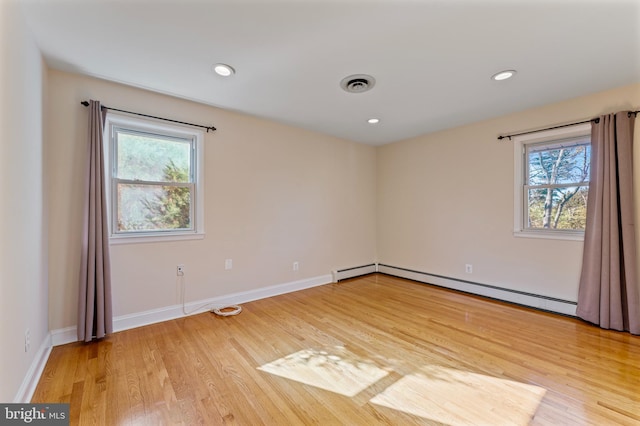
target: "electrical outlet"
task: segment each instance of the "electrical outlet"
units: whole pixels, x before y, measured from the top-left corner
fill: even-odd
[[[231,270],[233,267],[233,263],[232,259],[226,259],[225,262],[225,270]]]
[[[178,264],[176,268],[176,272],[177,276],[184,276],[185,270],[185,266],[182,264]]]
[[[292,270],[294,271],[298,271],[299,269],[299,263],[300,262],[297,261],[293,262]]]
[[[25,353],[29,351],[30,347],[30,330],[28,327],[25,331],[25,345],[24,347]]]
[[[465,267],[465,271],[468,275],[469,274],[473,273],[473,268],[472,264],[466,264]]]

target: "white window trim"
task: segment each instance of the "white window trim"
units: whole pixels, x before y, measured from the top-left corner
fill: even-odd
[[[591,123],[584,123],[578,125],[542,131],[513,137],[514,155],[514,228],[513,235],[516,237],[550,239],[584,241],[584,231],[559,231],[529,230],[524,227],[524,196],[523,192],[524,180],[524,165],[525,145],[538,142],[543,142],[566,138],[590,135],[591,131]]]
[[[203,239],[205,235],[204,220],[205,189],[204,170],[204,132],[188,127],[160,122],[148,119],[134,117],[109,111],[106,118],[103,138],[104,142],[105,176],[105,187],[108,207],[109,238],[110,244],[154,243],[159,242]],[[115,234],[112,229],[111,189],[113,142],[113,127],[123,127],[155,133],[163,133],[188,138],[195,138],[196,159],[195,164],[195,177],[194,230],[184,231],[171,231],[127,234]]]

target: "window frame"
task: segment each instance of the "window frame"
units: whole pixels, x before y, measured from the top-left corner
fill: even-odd
[[[591,136],[591,122],[567,127],[542,131],[513,137],[514,153],[514,225],[513,236],[518,237],[584,241],[584,230],[551,229],[531,229],[526,226],[528,199],[525,194],[529,187],[527,179],[528,175],[527,146],[551,143],[573,138]],[[563,188],[568,185],[559,185]]]
[[[109,111],[105,120],[104,133],[105,187],[107,203],[109,238],[110,244],[122,244],[203,239],[205,234],[204,225],[204,170],[203,166],[204,152],[204,132],[190,127],[164,123],[149,119],[134,117]],[[193,181],[185,185],[193,185],[190,216],[193,225],[191,229],[169,230],[150,230],[122,233],[116,232],[117,200],[115,189],[117,183],[139,183],[146,184],[146,181],[133,181],[117,177],[117,152],[116,133],[120,129],[135,133],[144,133],[158,136],[162,138],[169,138],[190,140],[191,148],[191,177]],[[158,185],[154,180],[149,184]]]

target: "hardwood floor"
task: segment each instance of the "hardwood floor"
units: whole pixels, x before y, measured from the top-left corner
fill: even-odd
[[[101,341],[88,344],[76,343],[54,348],[33,398],[33,402],[70,402],[71,424],[129,425],[192,424],[290,425],[307,424],[336,425],[410,424],[451,425],[640,425],[640,337],[600,329],[577,320],[471,296],[384,275],[376,274],[245,304],[241,315],[225,318],[206,313],[117,333]]]

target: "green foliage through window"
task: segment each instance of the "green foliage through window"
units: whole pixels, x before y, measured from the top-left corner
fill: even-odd
[[[156,194],[152,197],[143,199],[142,203],[146,209],[146,219],[160,229],[189,229],[191,220],[190,216],[191,198],[190,188],[186,187],[168,186],[163,188],[160,194]],[[172,182],[186,182],[188,177],[186,169],[181,169],[171,160],[164,168],[164,175],[165,181]]]

